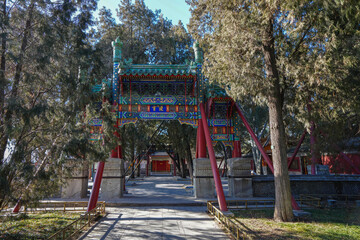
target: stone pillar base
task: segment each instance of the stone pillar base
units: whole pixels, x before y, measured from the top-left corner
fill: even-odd
[[[234,197],[253,197],[252,181],[251,174],[251,158],[231,158],[227,160],[228,170],[228,178],[229,192],[229,196]]]
[[[101,186],[101,200],[110,200],[115,198],[119,198],[123,196],[125,180],[124,175],[124,161],[123,159],[115,158],[109,158],[106,162],[105,164],[102,181]]]
[[[61,198],[68,199],[80,199],[82,191],[83,191],[87,190],[87,186],[85,190],[83,189],[85,180],[87,183],[88,179],[88,178],[86,174],[84,173],[83,169],[84,167],[78,164],[71,162],[65,164],[73,169],[74,169],[69,177],[65,177],[65,183],[61,188]]]
[[[193,160],[194,171],[193,178],[193,182],[194,196],[197,198],[214,198],[215,196],[215,186],[212,172],[210,160],[207,158],[199,158]]]
[[[61,198],[68,199],[80,199],[81,197],[82,185],[82,181],[81,179],[67,178],[66,181],[65,185],[62,186],[61,194]]]

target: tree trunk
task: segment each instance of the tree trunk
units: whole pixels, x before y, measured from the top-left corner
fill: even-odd
[[[175,154],[174,157],[170,156],[172,155],[168,153],[171,158],[173,159],[177,172],[181,173],[181,168],[180,163],[179,154]]]
[[[176,165],[178,169],[179,173],[180,174],[182,178],[186,178],[185,173],[185,162],[183,158],[180,158],[179,154],[177,152],[174,159],[176,159],[177,163]]]
[[[131,154],[131,165],[132,163],[131,168],[131,173],[130,178],[135,178],[135,173],[134,169],[135,171],[134,167],[136,164],[136,162],[134,162],[135,153],[134,155],[134,149],[132,149]]]
[[[140,177],[141,165],[141,163],[142,157],[140,156],[137,162],[137,166],[138,166],[136,170],[137,170],[137,175],[136,173],[137,177]]]
[[[30,180],[25,188],[26,189],[24,189],[20,191],[21,193],[18,200],[16,206],[13,208],[15,209],[20,207],[22,203],[22,197],[26,194],[33,184],[34,179],[35,181],[40,171],[42,171],[46,166],[48,162],[49,157],[52,156],[53,150],[52,150],[54,146],[56,146],[58,137],[53,142],[51,148],[43,158],[40,164],[36,170],[34,174],[32,179],[30,179]],[[13,175],[9,177],[8,183],[10,186],[14,175],[15,175],[15,171],[11,174]],[[0,205],[1,207],[1,203]]]
[[[192,159],[187,159],[187,167],[189,170],[189,176],[191,180],[192,183],[193,181],[193,172]]]
[[[193,183],[193,161],[191,152],[191,148],[189,143],[188,141],[186,142],[187,146],[187,152],[188,158],[187,163],[189,171],[189,175],[191,180],[191,183]]]
[[[172,155],[168,153],[168,154],[172,160],[173,164],[173,171],[175,175],[176,177],[177,175],[177,170],[178,166],[177,168],[177,163],[175,159]]]
[[[186,178],[186,170],[185,159],[183,158],[180,159],[181,167],[181,176],[182,178]]]
[[[261,175],[261,158],[262,160],[261,154],[259,158],[259,150],[258,150],[256,145],[254,141],[251,141],[252,152],[253,156],[255,171],[257,175]]]
[[[232,156],[232,152],[229,153],[231,154],[229,154],[228,150],[224,144],[222,144],[223,149],[224,153],[224,162],[223,169],[221,173],[221,177],[222,177],[226,174],[224,173],[227,172],[227,160],[230,158],[227,156]],[[220,170],[220,165],[219,167],[219,172]],[[230,150],[231,151],[231,148]]]
[[[0,166],[5,159],[5,154],[6,148],[8,144],[8,140],[9,136],[7,131],[7,127],[11,127],[11,121],[12,113],[11,109],[5,110],[5,100],[4,96],[6,85],[5,81],[6,59],[5,57],[6,51],[7,34],[2,34],[1,46],[0,75],[0,93],[1,97],[0,122]],[[10,99],[16,99],[18,92],[18,88],[23,65],[23,61],[25,54],[29,36],[31,28],[33,11],[36,1],[32,0],[28,9],[26,20],[25,28],[20,51],[15,69],[15,73],[11,90],[10,95]],[[12,181],[15,174],[15,169],[7,167],[2,170],[2,175],[6,176],[7,185],[10,186]],[[4,0],[3,3],[2,14],[4,14],[5,21],[3,21],[3,24],[6,24],[7,19],[6,6],[6,1]],[[7,195],[3,196],[2,191],[0,191],[0,199],[1,205]]]
[[[311,175],[316,175],[316,164],[320,164],[318,163],[321,162],[320,157],[321,156],[317,141],[317,133],[315,129],[315,124],[312,120],[311,124],[310,135],[310,143],[311,161]]]
[[[10,94],[10,99],[16,99],[18,94],[18,90],[21,76],[26,49],[28,44],[28,40],[31,28],[32,22],[33,12],[35,5],[35,0],[32,0],[30,4],[28,9],[25,27],[20,51],[15,69],[15,73],[13,81],[12,88]],[[0,143],[0,158],[4,160],[4,156],[8,141],[9,136],[8,135],[6,129],[4,129],[4,133],[2,136]],[[12,110],[8,109],[5,114],[4,121],[4,126],[11,126],[10,119],[11,121],[12,114]]]
[[[88,185],[89,171],[89,163],[88,161],[84,161],[83,163],[82,170],[83,174],[81,175],[85,178],[82,179],[82,181],[81,196],[79,197],[83,198],[87,198]]]
[[[263,50],[265,65],[265,69],[268,81],[270,84],[268,98],[271,144],[273,165],[274,165],[275,200],[274,220],[278,221],[293,221],[293,215],[291,203],[291,195],[290,184],[287,165],[285,131],[282,114],[282,106],[280,89],[279,76],[276,64],[276,61],[274,45],[273,26],[274,22],[274,17],[271,13],[269,17],[269,21],[264,33],[263,44]]]
[[[1,44],[1,49],[0,70],[0,116],[3,117],[4,107],[5,86],[6,84],[5,76],[6,58],[5,58],[7,39],[7,35],[6,31],[7,31],[8,18],[6,10],[6,0],[3,0],[3,5],[1,10],[2,12],[3,17],[1,25],[2,30],[1,35],[2,33]],[[1,117],[1,122],[0,123],[2,123],[2,119]]]
[[[5,142],[5,128],[4,115],[5,111],[4,111],[6,80],[5,76],[6,64],[6,59],[5,57],[7,40],[7,36],[6,32],[8,20],[8,16],[6,10],[6,0],[4,0],[2,10],[3,20],[1,28],[2,28],[1,50],[0,67],[0,137],[0,166],[3,162],[5,150],[7,143],[7,139]]]

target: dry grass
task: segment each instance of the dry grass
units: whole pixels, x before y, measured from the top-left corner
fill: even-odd
[[[26,214],[22,214],[12,217],[8,217],[2,220],[0,224],[0,239],[45,239],[60,229],[73,221],[79,217],[81,213],[67,212],[46,212],[48,213]]]
[[[318,209],[306,210],[312,214],[310,218],[305,221],[299,221],[288,223],[280,223],[272,220],[273,210],[244,210],[235,212],[236,220],[242,230],[246,232],[249,237],[253,239],[305,239],[313,240],[328,239],[332,240],[343,239],[349,240],[352,239],[356,240],[360,239],[360,208],[355,209]]]

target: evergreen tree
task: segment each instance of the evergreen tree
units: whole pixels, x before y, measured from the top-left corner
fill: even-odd
[[[57,188],[64,170],[68,170],[65,163],[70,159],[79,167],[86,160],[97,161],[106,159],[109,151],[113,148],[116,142],[108,139],[113,137],[113,129],[105,126],[113,126],[113,120],[105,121],[104,138],[110,144],[90,144],[87,120],[92,116],[83,117],[86,105],[102,97],[92,93],[91,88],[95,82],[86,71],[92,66],[89,60],[93,52],[89,40],[88,28],[92,25],[92,13],[96,8],[96,1],[84,1],[76,2],[66,0],[53,3],[45,1],[18,1],[10,8],[10,3],[4,1],[8,22],[4,23],[2,31],[7,33],[0,35],[6,39],[5,50],[2,55],[6,64],[2,74],[2,81],[1,90],[4,94],[3,103],[1,110],[0,184],[0,203],[1,207],[12,201],[17,201],[21,195],[24,202],[38,199],[53,193]],[[103,114],[105,120],[110,110],[109,106],[104,103]]]
[[[236,99],[241,99],[250,94],[256,102],[266,102],[269,110],[270,127],[275,183],[276,203],[274,218],[280,221],[291,221],[293,217],[290,202],[290,189],[287,168],[285,126],[283,121],[286,116],[291,116],[308,128],[311,121],[319,121],[330,114],[334,116],[341,112],[345,114],[344,107],[350,112],[354,112],[354,107],[358,106],[358,99],[354,98],[340,106],[335,105],[340,101],[350,100],[343,95],[353,91],[349,87],[358,82],[358,76],[354,75],[352,64],[357,62],[358,47],[356,43],[351,50],[347,43],[346,39],[358,40],[359,17],[356,9],[360,7],[358,1],[294,1],[241,1],[187,0],[191,7],[192,17],[190,24],[190,31],[196,38],[200,39],[207,48],[205,67],[205,73],[209,78],[220,82],[229,89],[229,94]],[[306,107],[310,102],[312,109],[310,117]],[[339,54],[344,50],[347,54]]]
[[[190,176],[192,178],[193,171],[193,167],[192,158],[195,147],[196,141],[196,129],[188,125],[182,125],[177,121],[171,121],[166,124],[167,130],[167,141],[169,145],[171,145],[176,156],[174,160],[177,167],[183,178],[186,178],[186,173],[185,158],[187,163]]]
[[[94,38],[96,51],[95,56],[96,64],[103,67],[95,67],[93,71],[101,71],[101,75],[111,77],[112,70],[111,57],[112,52],[111,43],[118,35],[124,44],[122,53],[123,59],[133,59],[132,64],[184,64],[186,60],[192,60],[191,50],[192,40],[190,35],[186,30],[181,22],[174,26],[171,21],[163,17],[160,10],[153,11],[146,6],[143,0],[138,0],[134,1],[128,0],[124,0],[118,5],[117,14],[119,23],[117,23],[108,9],[104,8],[100,10],[97,25],[98,30],[95,34]]]

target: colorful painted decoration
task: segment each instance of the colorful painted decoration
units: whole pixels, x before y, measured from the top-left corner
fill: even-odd
[[[201,117],[199,105],[200,102],[208,102],[207,108],[208,124],[212,141],[216,142],[221,141],[227,146],[232,146],[232,141],[239,140],[238,133],[240,130],[238,117],[235,116],[233,107],[234,101],[226,95],[226,91],[218,85],[211,84],[203,77],[202,72],[203,53],[198,43],[194,43],[195,61],[188,64],[169,65],[133,64],[131,59],[122,59],[121,52],[122,43],[118,37],[112,44],[114,49],[113,66],[113,76],[112,80],[103,80],[102,84],[96,85],[92,88],[94,92],[107,91],[112,94],[103,93],[104,97],[110,95],[109,101],[115,106],[116,117],[118,120],[118,127],[128,124],[135,124],[139,119],[148,120],[177,120],[182,124],[192,125],[194,128],[198,127],[198,121]],[[93,119],[88,123],[93,126],[101,126],[103,120],[99,119]],[[96,135],[91,139],[102,139]]]

